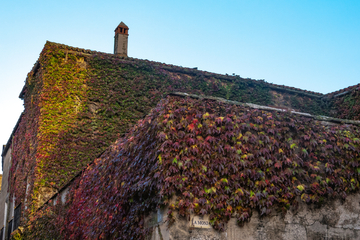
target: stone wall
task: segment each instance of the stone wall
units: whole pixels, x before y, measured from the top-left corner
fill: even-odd
[[[148,227],[153,227],[152,236],[149,236],[149,240],[231,240],[239,239],[244,240],[270,240],[274,239],[279,240],[345,240],[360,239],[360,193],[348,196],[345,201],[339,200],[331,200],[319,207],[301,202],[298,208],[289,210],[285,215],[274,213],[270,216],[264,217],[260,217],[258,212],[254,211],[250,222],[246,223],[241,227],[237,225],[236,218],[231,218],[227,225],[227,231],[220,233],[211,228],[197,228],[191,227],[190,222],[183,218],[178,217],[173,225],[168,227],[166,221],[166,212],[165,210],[152,214],[147,220]]]

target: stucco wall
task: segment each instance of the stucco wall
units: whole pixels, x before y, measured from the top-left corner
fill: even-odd
[[[8,179],[10,167],[11,157],[11,148],[9,148],[5,155],[3,157],[4,164],[3,166],[3,170],[2,185],[0,193],[0,229],[4,227],[5,206],[5,203],[8,197]]]
[[[154,240],[231,240],[239,239],[244,240],[268,240],[272,239],[281,240],[318,240],[322,239],[331,240],[335,240],[360,239],[360,194],[358,193],[347,197],[346,201],[338,200],[329,200],[319,208],[313,204],[300,203],[297,210],[291,209],[284,217],[280,214],[274,213],[270,216],[260,218],[258,212],[254,211],[250,222],[245,223],[243,227],[239,227],[236,223],[235,217],[228,222],[226,232],[220,233],[212,229],[207,229],[191,228],[189,222],[183,218],[178,218],[174,224],[168,228],[165,222],[166,218],[166,210],[152,215],[152,219],[158,219],[158,224],[148,224],[153,227],[153,232],[149,239]],[[162,215],[160,218],[159,213]]]

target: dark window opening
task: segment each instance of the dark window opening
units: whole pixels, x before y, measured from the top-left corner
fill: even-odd
[[[0,231],[0,240],[2,240],[3,239],[4,229],[3,227]]]
[[[14,230],[15,230],[20,226],[21,210],[21,204],[19,204],[16,208],[14,212]]]
[[[40,64],[38,60],[35,64],[35,66],[33,68],[33,76],[35,76],[40,68]]]
[[[120,32],[122,33],[123,28],[120,27]]]
[[[12,229],[13,219],[11,220],[10,221],[8,225],[7,238],[7,239],[11,239],[10,238],[12,231]]]

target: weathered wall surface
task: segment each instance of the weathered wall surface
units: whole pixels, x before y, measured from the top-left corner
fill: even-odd
[[[312,204],[300,203],[298,210],[293,209],[287,212],[285,216],[275,213],[267,217],[260,218],[258,212],[254,211],[250,222],[245,223],[243,227],[238,226],[234,217],[228,222],[226,232],[220,233],[211,228],[211,229],[190,228],[190,222],[182,218],[178,219],[169,229],[165,223],[166,215],[158,217],[159,213],[156,213],[159,224],[155,225],[151,238],[149,235],[149,240],[233,240],[237,239],[246,240],[290,240],[318,240],[322,239],[331,240],[347,240],[360,239],[360,194],[358,193],[347,197],[346,201],[334,200],[328,202],[319,207]]]
[[[5,209],[5,203],[8,202],[8,180],[9,172],[11,161],[11,148],[9,148],[5,155],[3,157],[3,168],[2,187],[0,193],[0,229],[4,227],[5,227],[5,223],[4,218],[5,218],[5,214],[7,214],[7,209]]]

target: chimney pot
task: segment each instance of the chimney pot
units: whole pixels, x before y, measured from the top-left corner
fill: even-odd
[[[125,23],[122,22],[116,27],[115,32],[114,50],[114,54],[119,55],[117,56],[127,57],[128,55],[127,51],[128,45],[128,32],[129,28],[128,27]]]

